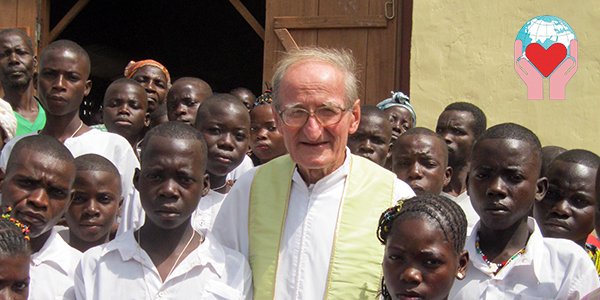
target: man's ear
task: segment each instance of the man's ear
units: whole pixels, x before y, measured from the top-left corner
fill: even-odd
[[[542,177],[538,179],[536,183],[536,189],[535,200],[538,201],[542,201],[548,189],[548,180],[546,177]]]
[[[351,134],[355,133],[358,128],[360,121],[361,114],[360,103],[360,99],[356,99],[353,105],[352,106],[351,113],[353,118],[350,125],[349,130],[349,134]]]
[[[202,197],[206,196],[210,190],[210,185],[209,174],[204,174],[203,181]]]
[[[92,81],[88,79],[89,80],[86,80],[84,95],[84,97],[88,96],[91,90],[92,86]]]
[[[150,123],[150,113],[147,112],[145,115],[144,122],[144,127],[149,127]]]
[[[452,176],[453,170],[451,166],[447,166],[447,167],[444,174],[444,183],[443,187],[445,187],[450,183]]]
[[[140,174],[141,170],[138,168],[136,168],[134,173],[133,182],[134,187],[139,191],[138,182],[141,175]]]
[[[468,264],[469,260],[469,256],[468,251],[465,250],[460,254],[459,259],[459,265],[456,276],[457,279],[461,280],[465,278]]]

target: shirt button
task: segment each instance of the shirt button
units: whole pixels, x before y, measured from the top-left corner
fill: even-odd
[[[159,299],[160,298],[164,297],[164,293],[163,292],[159,292],[158,295]]]

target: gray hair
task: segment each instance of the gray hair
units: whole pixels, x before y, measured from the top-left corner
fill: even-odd
[[[274,73],[272,78],[273,90],[273,104],[278,108],[280,103],[279,95],[281,82],[290,67],[301,62],[314,61],[327,63],[344,73],[344,82],[345,88],[346,106],[350,107],[358,97],[358,87],[359,83],[356,75],[357,69],[357,64],[350,50],[344,50],[315,47],[308,47],[290,51],[276,64]]]

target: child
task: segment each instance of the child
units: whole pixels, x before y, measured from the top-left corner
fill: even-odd
[[[73,281],[75,268],[82,254],[68,245],[53,228],[66,211],[70,203],[73,183],[75,178],[75,166],[73,157],[67,148],[55,139],[46,135],[31,135],[20,139],[15,145],[6,168],[6,176],[2,183],[2,203],[12,208],[11,216],[28,226],[30,231],[32,255],[30,269],[30,299],[74,299]]]
[[[548,183],[545,177],[540,178],[541,164],[541,145],[536,135],[528,129],[514,123],[505,123],[489,128],[479,137],[473,146],[468,182],[468,190],[472,203],[480,218],[466,244],[470,259],[469,270],[465,280],[455,283],[450,294],[450,299],[521,299],[525,298],[558,299],[578,299],[600,286],[594,266],[583,250],[571,241],[563,239],[543,238],[535,219],[527,217],[535,200],[540,201],[545,195]]]
[[[31,256],[29,242],[28,227],[13,218],[8,213],[0,216],[0,299],[27,300],[29,291],[29,272]]]
[[[272,100],[271,91],[267,91],[257,98],[250,112],[250,146],[254,159],[255,165],[263,164],[275,158],[287,153],[283,140],[283,138],[276,125],[275,118],[271,104]]]
[[[468,253],[464,249],[467,225],[465,215],[457,204],[441,196],[430,194],[424,194],[405,201],[400,201],[398,205],[387,210],[381,215],[377,232],[378,239],[385,245],[385,252],[382,264],[384,276],[382,283],[382,295],[384,299],[406,299],[411,297],[422,299],[447,299],[449,293],[455,278],[462,280],[465,276],[469,258]]]
[[[238,87],[233,89],[228,93],[239,99],[249,111],[254,107],[254,101],[256,97],[248,88],[242,87]]]
[[[397,139],[392,149],[392,170],[399,178],[409,184],[415,193],[419,194],[426,192],[438,195],[442,192],[443,187],[449,183],[452,172],[452,168],[448,166],[448,149],[444,140],[438,135],[429,129],[419,127],[408,130]]]
[[[180,121],[192,126],[194,126],[198,108],[205,99],[212,95],[212,89],[205,81],[198,78],[190,77],[184,77],[175,81],[172,86],[167,95],[167,113],[169,121]]]
[[[594,230],[594,215],[597,209],[597,199],[595,183],[597,170],[600,165],[600,158],[595,154],[587,150],[576,149],[565,152],[557,156],[550,164],[546,173],[549,183],[548,190],[543,200],[534,204],[534,216],[539,224],[542,233],[545,237],[562,238],[571,240],[586,250],[595,263],[597,272],[600,271],[600,258],[597,254],[599,250],[594,246],[586,243],[588,236]]]
[[[388,117],[389,122],[392,124],[392,140],[394,141],[403,133],[407,130],[416,126],[416,114],[414,109],[411,104],[408,96],[401,92],[392,92],[392,97],[384,100],[378,103],[377,106],[380,110],[384,111]]]
[[[191,227],[190,218],[202,196],[209,192],[208,178],[205,173],[207,148],[200,133],[192,127],[178,122],[168,122],[149,130],[143,143],[140,169],[136,170],[134,181],[147,216],[145,223],[139,230],[126,232],[107,244],[92,248],[85,253],[77,269],[76,286],[77,299],[152,299],[164,297],[170,299],[195,299],[199,298],[244,299],[251,297],[251,273],[247,262],[241,254],[223,246],[209,233],[198,233]]]
[[[95,246],[107,243],[117,217],[122,200],[121,191],[121,180],[117,169],[110,161],[103,157],[95,154],[87,154],[75,158],[76,176],[73,188],[73,199],[67,211],[65,218],[69,228],[69,236],[68,243],[74,248],[83,252]]]
[[[366,158],[384,167],[389,153],[392,136],[392,126],[384,112],[376,107],[372,106],[362,106],[359,126],[356,132],[348,137],[348,147],[352,153]]]
[[[144,132],[149,125],[149,115],[147,111],[148,108],[147,95],[143,87],[133,80],[123,78],[115,81],[110,84],[105,93],[103,107],[103,118],[107,131],[118,134],[126,139],[137,154],[139,150],[139,144],[143,137]]]
[[[80,45],[68,40],[58,40],[45,47],[40,56],[39,73],[34,79],[36,83],[41,102],[46,110],[47,123],[39,134],[53,137],[64,143],[75,157],[85,154],[94,153],[103,156],[111,161],[117,168],[121,176],[122,186],[122,193],[125,207],[135,200],[135,190],[132,184],[133,173],[139,162],[130,144],[122,137],[116,134],[93,129],[84,124],[79,115],[79,108],[85,96],[89,94],[91,88],[90,73],[90,61],[87,53]],[[13,146],[19,138],[16,138],[7,143],[0,156],[0,166],[5,167]],[[123,225],[125,229],[136,224],[138,218],[127,213],[123,218]]]
[[[542,163],[541,176],[545,176],[546,172],[547,171],[550,164],[557,156],[563,153],[568,150],[558,146],[554,146],[550,145],[551,146],[546,146],[542,147]]]
[[[207,172],[209,176],[211,190],[205,199],[201,201],[197,211],[192,218],[195,229],[211,229],[215,218],[226,195],[229,191],[233,183],[227,179],[228,174],[236,168],[244,160],[248,143],[250,120],[248,112],[241,102],[233,96],[228,94],[217,94],[206,99],[198,111],[195,127],[203,134],[208,150]]]

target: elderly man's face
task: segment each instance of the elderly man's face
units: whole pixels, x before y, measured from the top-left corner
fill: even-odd
[[[345,100],[344,78],[343,73],[327,63],[314,61],[304,61],[290,67],[281,82],[279,96],[279,110],[294,107],[302,108],[312,112],[324,106],[342,108],[340,122],[323,127],[313,114],[302,127],[294,127],[284,124],[279,114],[277,118],[278,126],[283,135],[284,142],[293,160],[297,163],[300,172],[307,182],[312,183],[329,174],[342,165],[345,158],[345,148],[349,134],[354,133],[357,129],[360,118],[360,108],[358,99],[354,101],[352,107],[348,107]]]

